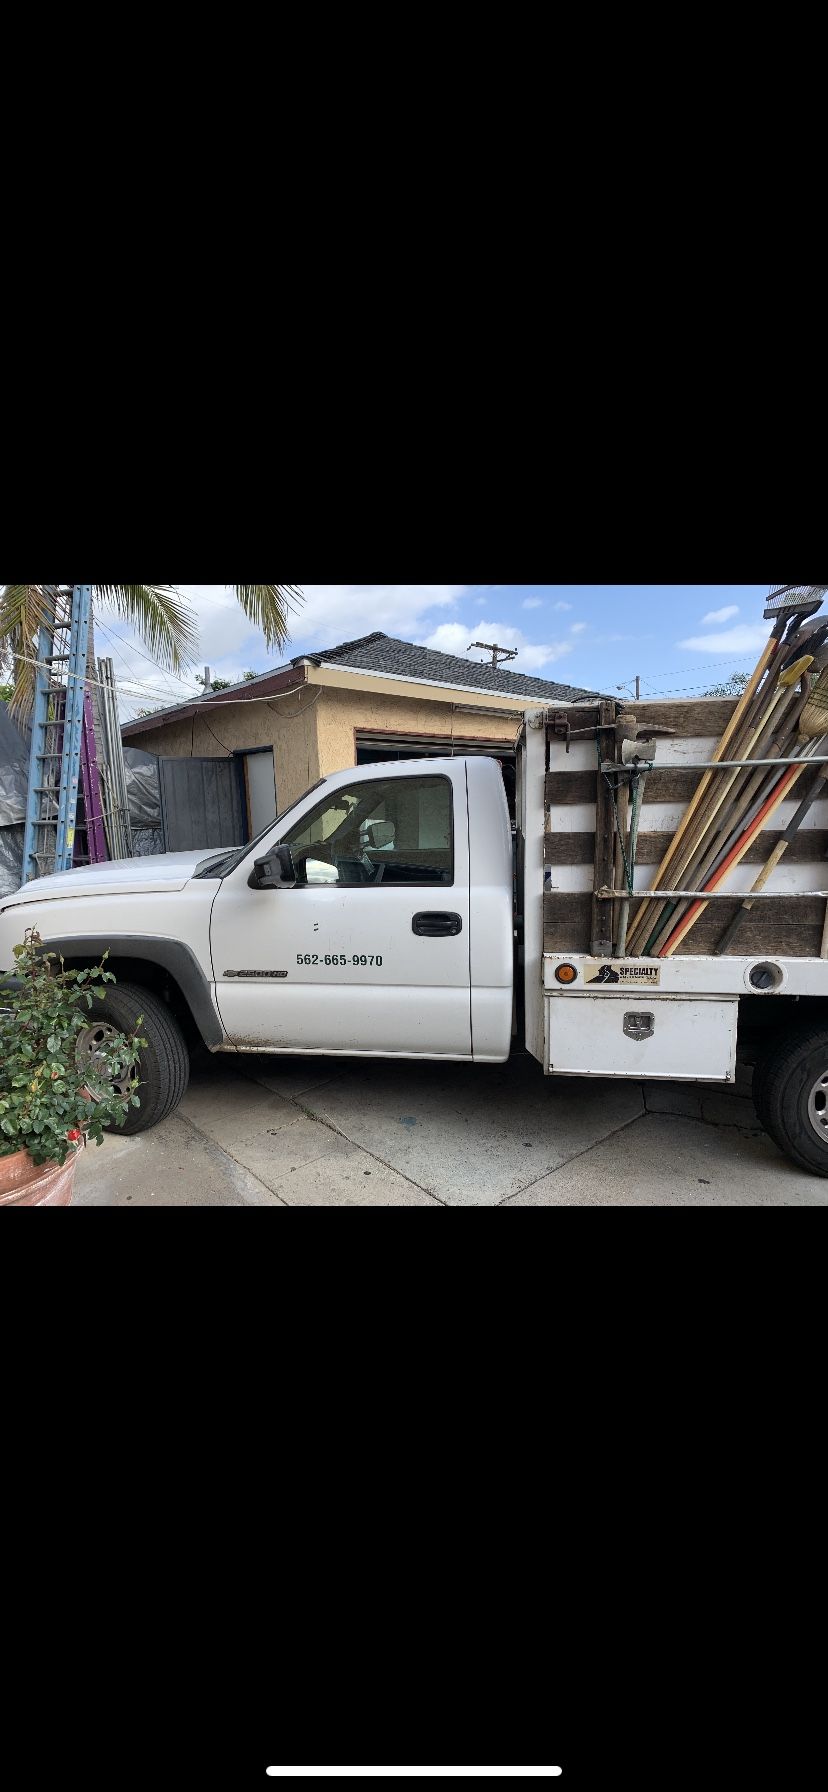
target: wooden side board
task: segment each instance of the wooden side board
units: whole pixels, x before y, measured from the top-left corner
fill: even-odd
[[[544,844],[544,860],[547,865],[556,866],[591,864],[594,858],[595,836],[592,831],[566,833],[547,833]],[[828,829],[813,828],[800,831],[787,848],[786,863],[822,863],[825,867],[825,887],[828,888]],[[638,865],[660,865],[672,837],[669,832],[655,831],[640,833],[637,856]],[[782,837],[784,830],[766,830],[754,841],[744,859],[744,864],[763,864]],[[646,820],[646,805],[642,811]]]
[[[661,760],[646,777],[636,863],[656,869],[663,861],[673,836],[665,830],[665,805],[675,805],[677,815],[691,799],[703,773],[681,767],[679,741],[693,742],[685,756],[708,760],[737,708],[734,699],[636,705],[635,713],[640,734],[647,726],[674,731],[658,743]],[[613,853],[607,830],[614,824],[607,783],[595,769],[583,769],[593,748],[586,745],[568,761],[563,743],[549,729],[545,793],[546,811],[545,864],[551,868],[594,866],[594,890],[614,880]],[[794,956],[820,956],[826,902],[818,897],[781,895],[757,903],[745,917],[732,949],[739,955],[752,952]],[[607,954],[613,904],[597,902],[589,891],[550,891],[544,895],[545,950]],[[817,810],[812,815],[820,825],[802,828],[788,847],[784,863],[811,867],[814,887],[828,887],[828,830]],[[709,904],[680,950],[690,956],[713,952],[740,905],[722,901]],[[747,867],[761,867],[783,835],[779,825],[759,835],[744,858]],[[574,831],[550,828],[550,811],[578,806],[588,811]],[[574,731],[607,720],[609,706],[568,712]],[[597,828],[585,827],[591,812],[597,817]],[[629,712],[621,709],[616,720],[621,725]]]
[[[758,954],[798,957],[819,957],[826,906],[824,899],[804,897],[794,902],[784,896],[759,902],[744,917],[742,927],[734,942],[735,955]],[[544,951],[590,953],[593,896],[588,892],[552,892],[544,895]],[[712,952],[739,908],[739,902],[718,901],[709,905],[681,946],[681,955],[704,955]]]

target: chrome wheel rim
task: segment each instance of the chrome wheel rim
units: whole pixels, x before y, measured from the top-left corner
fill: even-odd
[[[809,1094],[808,1103],[808,1117],[813,1130],[824,1146],[828,1146],[828,1070],[815,1081]]]
[[[76,1062],[94,1099],[98,1100],[112,1092],[126,1100],[131,1094],[133,1072],[126,1071],[114,1080],[110,1078],[101,1057],[101,1047],[118,1035],[118,1029],[106,1023],[100,1022],[86,1028],[78,1036],[76,1044]]]

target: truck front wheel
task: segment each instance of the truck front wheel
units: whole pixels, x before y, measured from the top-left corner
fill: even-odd
[[[100,1067],[97,1053],[104,1040],[114,1032],[137,1033],[147,1041],[137,1064],[139,1108],[130,1107],[124,1125],[107,1128],[115,1133],[136,1134],[155,1126],[178,1106],[186,1090],[189,1079],[189,1056],[182,1032],[171,1012],[159,998],[140,986],[124,983],[108,988],[103,1002],[96,999],[89,1016],[89,1025],[79,1034],[76,1048],[78,1065],[86,1072],[87,1087],[94,1096],[100,1085]],[[124,1078],[124,1090],[131,1079],[129,1075]]]
[[[815,1028],[798,1030],[783,1036],[761,1059],[754,1070],[753,1097],[758,1119],[782,1152],[799,1167],[813,1174],[828,1176],[828,1029]]]

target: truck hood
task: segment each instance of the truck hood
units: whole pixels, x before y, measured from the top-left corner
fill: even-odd
[[[0,913],[16,905],[101,895],[182,890],[190,880],[198,865],[212,857],[220,858],[220,849],[203,848],[199,851],[178,852],[88,866],[34,880],[12,895],[0,900]]]

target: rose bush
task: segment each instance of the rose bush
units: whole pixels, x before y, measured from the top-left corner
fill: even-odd
[[[107,1028],[92,1056],[78,1057],[78,1038],[92,1024],[89,1011],[105,994],[105,985],[116,980],[105,968],[106,957],[94,968],[67,971],[63,959],[45,951],[39,933],[31,928],[14,951],[16,966],[9,974],[16,982],[0,989],[0,1158],[27,1149],[34,1164],[64,1163],[70,1151],[77,1149],[85,1135],[102,1144],[104,1126],[123,1123],[130,1106],[140,1107],[139,1080],[134,1074],[145,1039]]]

